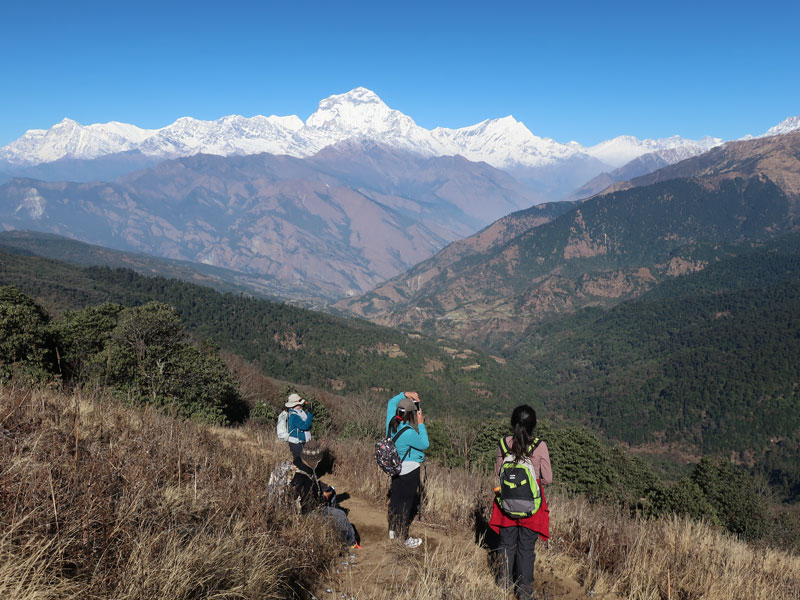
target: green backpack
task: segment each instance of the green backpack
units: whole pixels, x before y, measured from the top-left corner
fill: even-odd
[[[501,509],[511,518],[518,519],[529,517],[535,514],[540,509],[542,502],[542,495],[530,456],[541,441],[537,438],[530,444],[525,453],[526,459],[516,463],[504,436],[500,442],[500,446],[504,461],[500,470],[500,489],[497,497],[497,501]]]

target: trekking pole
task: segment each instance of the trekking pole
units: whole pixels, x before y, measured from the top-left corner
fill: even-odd
[[[668,596],[668,600],[671,600],[671,582],[670,571],[668,568],[667,575],[667,580]]]

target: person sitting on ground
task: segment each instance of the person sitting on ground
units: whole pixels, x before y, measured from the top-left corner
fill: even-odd
[[[306,468],[297,470],[290,484],[291,489],[302,513],[307,514],[318,511],[324,516],[331,519],[346,545],[351,548],[360,549],[355,529],[344,510],[338,507],[335,489],[319,480],[317,473],[317,468],[322,458],[323,451],[316,439],[305,443],[301,456]]]
[[[422,412],[419,406],[420,398],[416,392],[404,392],[388,400],[386,418],[386,435],[395,437],[395,446],[402,461],[402,467],[399,475],[392,476],[388,510],[389,538],[401,540],[406,547],[417,548],[422,542],[421,538],[409,537],[410,525],[419,508],[421,483],[421,465],[425,458],[424,452],[429,446],[429,440]]]
[[[304,445],[311,440],[311,429],[313,421],[313,414],[307,410],[307,401],[297,393],[293,393],[288,396],[285,406],[288,410],[288,426],[289,436],[288,443],[293,459],[293,463],[298,469],[307,471],[308,467],[303,462],[301,456]]]

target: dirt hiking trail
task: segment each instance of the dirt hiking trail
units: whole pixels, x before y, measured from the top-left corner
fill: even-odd
[[[344,483],[334,476],[328,475],[322,478],[336,488],[338,494],[346,498],[339,505],[348,512],[348,516],[360,536],[362,549],[353,549],[341,559],[337,568],[332,570],[329,581],[322,582],[314,594],[318,600],[365,600],[391,598],[411,584],[413,578],[419,577],[419,569],[414,567],[432,561],[446,559],[449,555],[474,554],[471,569],[487,572],[489,568],[489,551],[476,543],[474,534],[458,529],[450,529],[425,522],[424,517],[415,519],[411,527],[411,536],[423,538],[423,545],[415,549],[407,549],[397,542],[389,540],[385,505],[350,495]],[[534,587],[539,600],[575,600],[587,598],[586,590],[577,582],[543,569],[537,560]],[[513,593],[507,596],[501,587],[496,587],[496,599],[514,598]],[[537,545],[537,555],[547,552],[546,544],[540,541]],[[468,578],[462,583],[469,586]],[[457,597],[459,590],[454,590]]]

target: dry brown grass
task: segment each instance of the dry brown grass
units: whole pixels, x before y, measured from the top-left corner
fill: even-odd
[[[307,596],[330,578],[332,565],[338,565],[340,548],[331,530],[319,521],[300,516],[267,498],[267,481],[273,464],[285,457],[285,445],[276,440],[272,429],[249,425],[238,429],[209,428],[173,419],[152,410],[124,409],[99,395],[0,388],[0,599],[62,599],[283,598]],[[800,599],[800,557],[743,543],[706,525],[683,519],[640,520],[615,510],[553,493],[551,499],[551,541],[537,547],[537,576],[551,572],[580,581],[596,598],[671,599]],[[485,549],[473,540],[488,515],[492,482],[486,477],[428,463],[422,519],[452,541],[392,557],[401,568],[387,584],[369,586],[362,577],[343,581],[348,598],[445,598],[452,600],[505,596],[495,584]],[[389,479],[375,468],[372,442],[355,440],[328,441],[336,460],[335,475],[351,494],[383,506]],[[382,415],[366,404],[335,411],[337,418],[359,418],[365,424]]]
[[[682,599],[734,600],[800,599],[800,556],[745,543],[709,525],[683,518],[645,519],[634,518],[613,507],[592,504],[581,498],[571,498],[555,493],[549,498],[551,509],[551,540],[537,546],[537,572],[548,571],[577,580],[596,597],[619,597],[639,600]],[[421,520],[471,539],[488,517],[493,481],[484,476],[430,464],[426,468],[424,504],[421,510]],[[458,552],[449,551],[427,556],[416,572],[425,574],[408,579],[412,587],[393,591],[393,597],[430,597],[473,598],[493,588],[484,550],[476,554],[477,545],[469,545]],[[371,444],[362,442],[332,443],[337,456],[337,476],[344,478],[353,492],[383,503],[389,479],[375,468]],[[447,582],[470,580],[470,585],[461,592],[449,589]]]
[[[118,599],[211,598],[286,598],[304,594],[324,572],[341,549],[328,526],[301,516],[267,499],[267,481],[273,464],[238,436],[218,436],[215,430],[170,418],[151,410],[127,410],[99,398],[3,388],[0,392],[0,421],[4,430],[0,440],[0,526],[5,533],[0,540],[0,598],[111,598]]]

